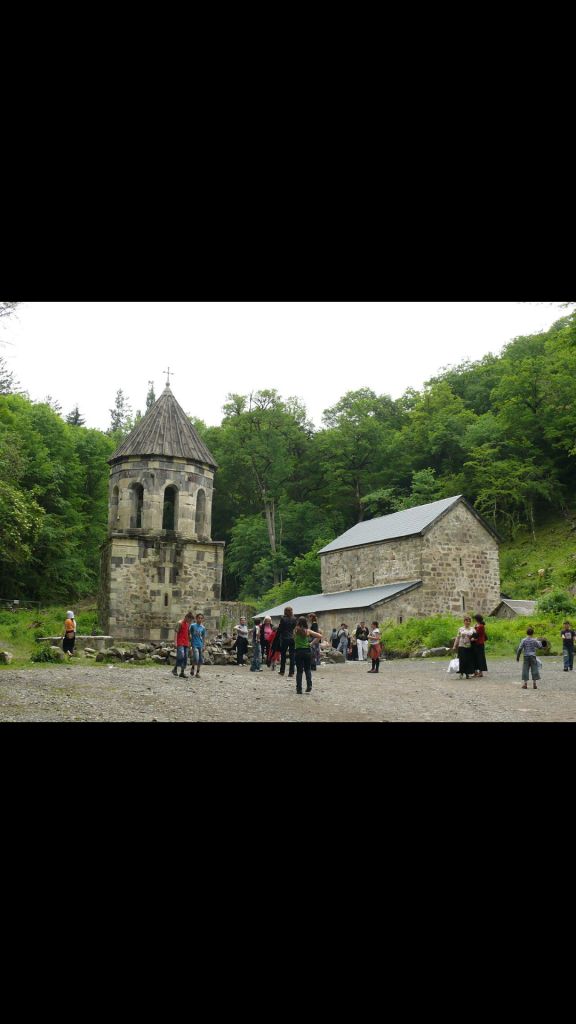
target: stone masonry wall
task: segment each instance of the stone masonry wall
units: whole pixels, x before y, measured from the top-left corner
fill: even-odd
[[[421,537],[409,537],[403,539],[384,542],[329,552],[321,556],[321,570],[322,592],[327,593],[343,590],[354,590],[369,586],[382,585],[398,581],[413,581],[421,578]]]
[[[422,538],[421,577],[423,581],[423,592],[428,608],[427,615],[448,612],[459,614],[464,612],[488,614],[500,600],[500,578],[498,545],[496,540],[482,525],[464,504],[460,503],[436,523]]]
[[[184,539],[180,535],[147,536],[135,530],[133,536],[125,533],[112,535],[102,548],[101,589],[99,603],[101,628],[116,639],[148,639],[154,641],[172,639],[175,623],[188,611],[204,613],[207,628],[216,629],[220,613],[220,600],[224,542],[201,542]]]
[[[161,531],[165,488],[173,485],[177,491],[177,523],[175,527],[184,537],[209,540],[211,527],[213,488],[213,471],[181,459],[163,459],[159,457],[150,460],[134,458],[125,459],[112,467],[109,485],[109,527],[111,531],[132,529],[136,527],[135,516],[134,485],[142,485],[143,497],[141,530]],[[197,498],[201,490],[204,494],[205,505],[200,524],[196,522]]]
[[[400,581],[423,580],[422,588],[392,602],[400,615],[415,613],[399,611],[402,606],[420,606],[419,615],[468,612],[488,614],[500,600],[500,574],[497,542],[463,503],[459,503],[443,516],[423,536],[414,536],[331,552],[321,556],[322,592],[356,589]]]

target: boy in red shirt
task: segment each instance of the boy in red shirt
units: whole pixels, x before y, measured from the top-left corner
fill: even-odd
[[[190,645],[189,627],[193,619],[193,612],[188,612],[183,619],[178,622],[175,631],[174,640],[177,650],[176,663],[171,673],[176,676],[178,673],[178,667],[180,667],[180,677],[186,677],[185,671]]]

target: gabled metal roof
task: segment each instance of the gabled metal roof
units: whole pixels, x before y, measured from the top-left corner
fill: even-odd
[[[168,384],[163,392],[128,436],[108,460],[109,464],[129,456],[165,456],[183,458],[193,462],[205,464],[217,468],[217,464],[209,450],[174,397]]]
[[[316,613],[340,610],[345,611],[357,608],[368,608],[389,600],[401,593],[410,591],[421,585],[421,580],[397,582],[382,586],[376,586],[347,591],[341,591],[297,597],[286,601],[276,607],[257,613],[253,618],[260,619],[266,616],[274,617],[283,616],[285,606],[290,605],[293,609],[295,616],[307,614],[312,612]]]
[[[358,523],[319,551],[319,555],[340,549],[349,548],[387,540],[391,540],[423,533],[439,518],[459,502],[462,501],[489,532],[498,539],[496,534],[466,500],[462,494],[418,506],[384,516]]]
[[[518,615],[525,615],[527,616],[535,614],[537,603],[535,600],[518,600],[502,599],[496,607],[490,614],[490,616],[494,616],[502,605],[505,605]]]

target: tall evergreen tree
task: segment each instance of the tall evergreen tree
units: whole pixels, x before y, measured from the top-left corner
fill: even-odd
[[[13,393],[16,389],[17,386],[15,381],[13,372],[9,370],[6,362],[4,358],[0,356],[0,394],[6,394]]]
[[[108,434],[119,440],[129,432],[132,413],[132,411],[129,403],[121,388],[116,392],[115,405],[113,409],[110,409],[111,421]]]
[[[81,415],[77,404],[70,413],[66,417],[66,422],[73,426],[82,426],[86,423],[84,419]]]

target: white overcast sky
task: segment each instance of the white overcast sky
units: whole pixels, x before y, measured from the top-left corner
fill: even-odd
[[[227,394],[275,388],[283,398],[299,397],[317,427],[321,426],[322,414],[348,391],[366,387],[398,399],[409,386],[418,390],[443,367],[501,352],[502,346],[517,336],[545,330],[575,307],[560,308],[559,303],[485,302],[79,302],[23,302],[12,317],[0,319],[0,352],[19,385],[36,402],[48,396],[61,403],[63,416],[78,405],[88,427],[108,429],[117,391],[121,388],[133,409],[144,412],[149,380],[153,381],[157,398],[166,384],[166,367],[171,367],[171,391],[187,414],[197,416],[210,425],[220,424]]]

